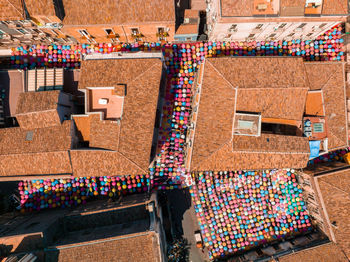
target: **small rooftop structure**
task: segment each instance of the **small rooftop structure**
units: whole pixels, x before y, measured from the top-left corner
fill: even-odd
[[[260,136],[261,130],[261,115],[259,114],[252,114],[236,113],[235,115],[234,132],[233,130],[234,135],[241,135],[256,136]]]

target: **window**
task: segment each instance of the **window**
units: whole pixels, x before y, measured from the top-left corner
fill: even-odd
[[[259,24],[254,28],[257,29],[261,29],[262,28],[264,24]]]
[[[23,34],[29,33],[28,32],[28,31],[24,29],[17,29],[17,31]]]
[[[164,27],[159,27],[158,26],[157,31],[158,40],[165,40],[167,35],[167,33]]]
[[[326,26],[327,24],[328,23],[323,23],[318,27],[321,28],[322,28]]]
[[[78,30],[79,33],[84,37],[88,39],[90,38],[90,34],[86,31],[88,30],[83,29],[82,30]]]
[[[254,124],[254,122],[252,121],[242,120],[238,120],[238,128],[241,129],[252,129]]]
[[[314,123],[313,126],[313,132],[316,133],[323,133],[324,131],[324,127],[323,123]]]
[[[139,29],[137,28],[131,28],[131,33],[134,37],[135,36],[139,35]]]
[[[39,34],[43,32],[42,31],[38,29],[32,29],[35,33]]]
[[[28,141],[32,141],[33,139],[33,131],[29,131],[26,133],[26,137],[25,140]]]
[[[276,36],[276,34],[274,33],[268,36],[271,38],[272,38]]]
[[[237,24],[232,24],[230,28],[230,30],[235,30],[237,28]]]
[[[110,29],[104,29],[105,33],[108,35],[115,35],[115,33],[113,29],[109,28]]]
[[[287,36],[289,37],[293,37],[295,34],[296,33],[292,33]]]
[[[306,24],[307,23],[303,23],[299,25],[298,28],[304,28]]]
[[[279,28],[283,28],[288,24],[286,23],[281,23],[283,24],[279,25]]]
[[[314,34],[312,33],[308,33],[306,36],[308,37]]]
[[[248,38],[253,38],[255,35],[256,34],[249,34]]]
[[[304,179],[303,183],[308,186],[311,186],[310,181],[308,179]]]

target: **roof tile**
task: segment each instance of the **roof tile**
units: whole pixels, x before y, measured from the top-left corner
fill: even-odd
[[[135,0],[132,2],[125,0],[111,0],[97,1],[75,0],[63,0],[63,3],[65,11],[65,17],[63,21],[65,25],[79,25],[102,24],[125,24],[129,23],[132,24],[162,21],[171,21],[175,23],[175,5],[173,0],[155,0],[151,1]]]

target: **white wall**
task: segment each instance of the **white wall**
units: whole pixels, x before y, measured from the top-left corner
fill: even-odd
[[[238,41],[255,40],[260,41],[264,40],[303,39],[313,39],[328,30],[340,22],[309,22],[301,29],[297,29],[303,22],[287,22],[283,29],[278,27],[285,23],[281,22],[266,22],[264,23],[236,23],[237,26],[235,31],[230,31],[232,24],[230,23],[214,23],[212,32],[209,35],[209,40],[214,41]],[[264,24],[260,29],[256,29],[259,24]],[[321,24],[323,26],[320,28]],[[289,34],[294,34],[292,36]],[[251,38],[248,37],[251,35]]]

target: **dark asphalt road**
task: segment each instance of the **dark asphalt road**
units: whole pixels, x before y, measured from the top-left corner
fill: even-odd
[[[188,192],[188,188],[184,190],[177,190],[167,191],[168,202],[170,209],[171,213],[171,217],[173,229],[173,233],[183,237],[188,240],[190,246],[190,250],[189,261],[194,262],[200,262],[209,261],[206,249],[203,254],[201,250],[197,248],[194,236],[194,232],[199,229],[199,226],[196,218],[194,209],[192,205],[190,193]]]

